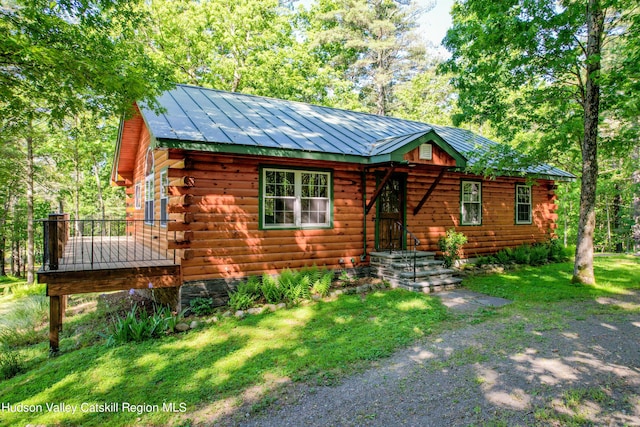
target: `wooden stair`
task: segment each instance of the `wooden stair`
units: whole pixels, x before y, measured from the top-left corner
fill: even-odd
[[[456,276],[456,270],[444,268],[444,261],[435,260],[435,253],[420,251],[393,251],[391,252],[373,252],[369,253],[370,258],[371,274],[389,282],[392,288],[402,288],[413,291],[427,293],[453,289],[463,280]],[[413,268],[414,262],[415,255],[415,281]]]

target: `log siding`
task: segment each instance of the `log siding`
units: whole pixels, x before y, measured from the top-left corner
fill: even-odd
[[[176,249],[184,282],[231,280],[265,273],[274,274],[286,268],[295,269],[315,265],[332,269],[367,269],[368,254],[374,250],[376,234],[376,209],[371,209],[365,216],[365,208],[376,192],[379,175],[385,176],[392,167],[388,164],[374,167],[345,162],[281,158],[251,155],[240,155],[171,149],[154,149],[154,217],[160,219],[161,171],[165,171],[169,181],[167,188],[168,238],[160,242],[160,248]],[[469,237],[464,249],[464,257],[472,257],[495,252],[505,247],[544,241],[554,236],[556,213],[554,182],[547,180],[535,180],[531,188],[531,224],[516,224],[516,185],[526,185],[524,178],[499,177],[491,180],[449,169],[452,159],[434,145],[433,159],[412,165],[396,163],[394,173],[406,176],[405,223],[408,229],[420,239],[420,250],[438,251],[438,239],[452,226]],[[264,168],[317,171],[330,171],[330,183],[332,226],[327,228],[264,228],[261,223],[261,176]],[[145,126],[139,132],[134,170],[129,173],[127,196],[127,213],[129,218],[144,219],[144,206],[136,210],[134,186],[145,179],[145,155],[152,138]],[[461,184],[464,180],[482,182],[482,225],[461,225]],[[430,189],[429,197],[420,209],[413,213]],[[412,159],[417,158],[420,152],[416,149],[406,155]],[[156,232],[150,228],[144,232]]]

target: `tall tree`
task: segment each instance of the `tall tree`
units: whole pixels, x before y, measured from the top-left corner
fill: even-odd
[[[387,115],[394,99],[393,92],[394,85],[410,78],[415,64],[414,58],[424,56],[424,46],[420,45],[414,32],[420,10],[413,6],[411,0],[319,0],[309,11],[309,37],[315,47],[315,53],[326,63],[343,74],[344,78],[351,81],[352,89],[356,89],[361,95],[360,101],[370,111],[380,115]]]
[[[296,14],[276,0],[241,0],[237,1],[217,0],[190,1],[158,0],[150,3],[154,24],[149,33],[152,39],[151,48],[157,58],[174,68],[176,82],[197,85],[230,91],[256,94],[303,101],[313,101],[325,90],[326,77],[320,69],[321,65],[298,38],[302,34],[298,31]]]
[[[26,147],[27,215],[28,219],[28,282],[32,283],[34,277],[33,188],[33,151],[41,141],[36,139],[34,121],[45,120],[55,123],[67,116],[88,109],[108,114],[129,110],[133,101],[141,99],[151,100],[160,89],[168,87],[164,71],[158,68],[145,52],[144,45],[140,42],[138,28],[144,26],[147,18],[137,1],[113,0],[6,0],[1,3],[0,17],[0,112],[14,127],[22,129],[22,138]]]
[[[629,40],[629,28],[637,23],[628,17],[637,13],[631,1],[593,0],[577,2],[546,0],[525,1],[519,0],[492,1],[482,0],[456,1],[453,10],[453,25],[445,39],[445,46],[453,53],[447,68],[455,74],[454,83],[460,93],[460,106],[464,117],[480,121],[491,121],[504,139],[514,139],[519,134],[531,134],[534,138],[522,138],[528,142],[535,140],[542,148],[536,154],[540,160],[553,160],[552,156],[564,151],[577,142],[581,155],[581,193],[577,245],[573,280],[582,283],[594,283],[593,266],[593,236],[595,228],[595,208],[598,171],[598,147],[602,146],[609,151],[616,142],[599,134],[598,127],[603,119],[602,90],[606,74],[617,73],[617,80],[624,80],[638,71],[637,64],[625,70],[603,67],[606,52],[605,40]],[[622,41],[630,50],[636,51],[640,46]]]

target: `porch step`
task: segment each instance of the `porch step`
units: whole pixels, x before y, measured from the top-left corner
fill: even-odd
[[[450,277],[448,278],[413,282],[411,281],[405,281],[397,286],[408,290],[425,293],[429,293],[455,289],[462,281],[462,279],[458,277]]]
[[[445,268],[443,260],[435,260],[435,252],[417,251],[395,251],[391,252],[370,252],[370,262],[372,275],[388,281],[393,288],[397,287],[413,291],[427,293],[455,288],[462,280],[456,276],[456,270]],[[415,281],[414,278],[414,255],[415,257]]]
[[[386,251],[387,252],[370,252],[369,254],[372,260],[375,258],[378,258],[382,260],[403,260],[410,256],[413,260],[414,255],[414,251],[394,251],[390,252]],[[435,255],[435,252],[419,251],[415,251],[415,257],[418,259],[434,259]]]

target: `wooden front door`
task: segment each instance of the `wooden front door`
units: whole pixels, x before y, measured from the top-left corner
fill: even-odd
[[[386,184],[381,193],[377,202],[376,229],[376,249],[381,251],[392,250],[401,250],[404,248],[403,235],[403,226],[405,219],[405,208],[406,178],[402,175],[393,175]]]

